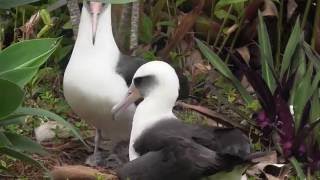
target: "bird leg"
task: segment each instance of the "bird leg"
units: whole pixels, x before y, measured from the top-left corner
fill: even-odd
[[[96,132],[94,140],[94,151],[93,155],[91,155],[87,158],[86,163],[87,164],[91,166],[97,166],[101,164],[102,162],[103,164],[103,159],[102,154],[99,150],[99,148],[101,140],[102,133],[100,129],[96,129]]]
[[[101,140],[101,130],[100,129],[96,129],[96,132],[94,142],[95,142],[94,153],[93,155],[96,157],[98,156],[98,153]]]

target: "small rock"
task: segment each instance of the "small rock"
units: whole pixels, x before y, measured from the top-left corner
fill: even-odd
[[[40,125],[39,127],[35,128],[35,134],[37,142],[42,143],[40,142],[51,140],[56,137],[65,138],[70,137],[70,135],[69,130],[60,124],[54,121],[49,121]],[[60,133],[57,133],[58,132]]]

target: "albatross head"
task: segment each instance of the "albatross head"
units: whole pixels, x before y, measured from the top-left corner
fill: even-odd
[[[171,111],[178,97],[179,91],[179,80],[177,75],[175,71],[168,63],[161,61],[152,61],[141,66],[136,72],[134,76],[126,97],[119,103],[113,107],[112,111],[113,115],[115,115],[126,108],[131,104],[137,101],[142,98],[144,99],[143,101],[149,100],[151,102],[158,103],[158,107],[163,106]]]

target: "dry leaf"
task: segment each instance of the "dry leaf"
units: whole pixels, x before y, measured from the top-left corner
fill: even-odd
[[[241,56],[245,61],[247,63],[249,63],[250,59],[250,52],[247,46],[242,46],[244,47],[237,48],[236,50]]]
[[[118,179],[115,175],[111,174],[102,173],[99,171],[95,169],[88,167],[79,165],[71,166],[72,165],[68,166],[54,167],[54,168],[51,172],[51,174],[53,178],[53,180],[67,180],[65,179],[72,180],[95,180],[99,177],[101,177],[105,180],[118,180]]]
[[[265,0],[264,9],[262,12],[262,15],[265,16],[274,16],[278,17],[278,11],[276,6],[272,0]]]
[[[197,18],[201,12],[203,7],[205,3],[205,0],[200,0],[197,6],[189,13],[188,13],[181,18],[181,20],[169,39],[168,43],[165,47],[165,48],[160,51],[159,54],[162,58],[167,59],[168,56],[170,51],[174,48],[175,48],[178,43],[179,43],[195,24]]]
[[[296,2],[294,1],[296,0],[288,0],[287,7],[287,20],[288,22],[291,18],[293,14],[298,6]]]

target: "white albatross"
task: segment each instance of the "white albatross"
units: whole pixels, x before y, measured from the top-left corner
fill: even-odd
[[[64,95],[68,103],[76,114],[78,115],[96,128],[94,155],[87,159],[87,163],[94,166],[102,159],[99,156],[98,150],[101,138],[106,138],[111,140],[111,149],[120,141],[129,139],[129,134],[131,127],[132,118],[135,110],[135,105],[131,105],[125,112],[120,115],[121,121],[112,121],[111,108],[123,98],[124,98],[128,89],[126,81],[130,81],[135,71],[144,61],[135,57],[131,57],[121,54],[117,46],[112,33],[111,12],[111,6],[110,4],[103,8],[101,3],[95,2],[91,2],[90,7],[95,10],[90,14],[87,4],[84,3],[82,10],[78,34],[70,60],[65,70],[63,83]],[[96,14],[102,9],[102,14]],[[118,67],[125,64],[128,66]],[[127,60],[131,62],[126,63]]]
[[[249,162],[253,156],[250,151],[250,143],[248,138],[241,130],[234,128],[227,128],[209,127],[185,124],[174,115],[172,111],[178,96],[179,86],[179,81],[177,75],[172,67],[167,63],[160,61],[153,61],[143,65],[136,71],[127,95],[119,104],[115,105],[112,111],[116,118],[120,111],[124,110],[137,100],[143,97],[143,101],[137,106],[133,121],[130,140],[129,155],[131,161],[117,170],[120,179],[143,180],[160,180],[164,179],[169,180],[183,179],[188,180],[195,180],[215,173],[219,171],[230,170],[236,165]]]

